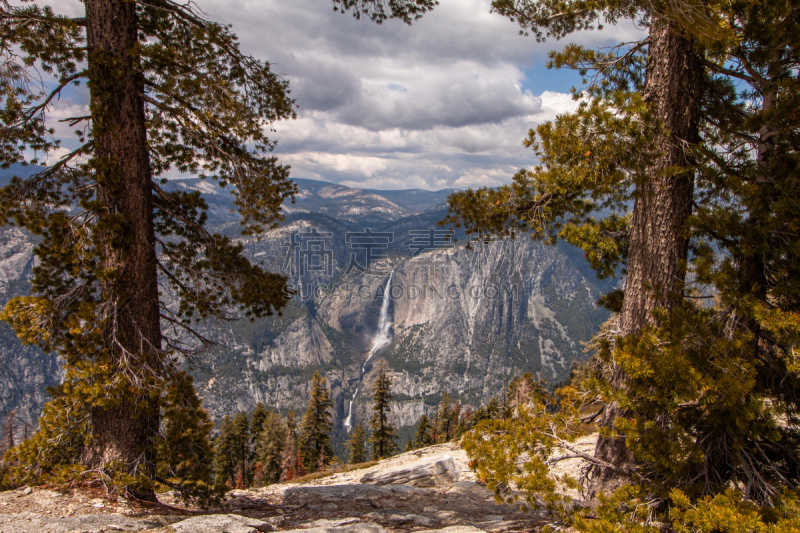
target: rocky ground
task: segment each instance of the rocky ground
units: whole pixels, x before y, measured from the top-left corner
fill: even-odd
[[[165,533],[247,533],[275,531],[287,531],[307,533],[380,533],[413,531],[417,533],[500,533],[514,531],[536,531],[549,522],[543,515],[520,511],[518,507],[497,503],[488,489],[478,481],[468,467],[466,454],[457,444],[443,444],[405,453],[383,461],[369,468],[336,474],[302,484],[285,483],[258,489],[231,491],[220,508],[201,510],[181,506],[169,493],[160,496],[161,504],[147,505],[122,500],[108,501],[101,492],[73,491],[62,492],[40,488],[26,488],[0,493],[0,533],[154,532]],[[576,473],[581,466],[578,460],[559,465],[559,473]],[[592,444],[590,436],[577,444],[589,449]]]

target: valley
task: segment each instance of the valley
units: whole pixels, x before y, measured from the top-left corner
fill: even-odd
[[[525,239],[472,243],[469,250],[464,235],[456,232],[454,244],[446,230],[435,225],[445,214],[446,191],[370,191],[299,179],[296,203],[286,205],[286,220],[276,229],[255,237],[240,237],[228,191],[196,179],[170,181],[168,187],[201,191],[209,206],[209,229],[232,236],[245,246],[247,257],[289,277],[298,292],[280,316],[230,322],[202,322],[196,329],[216,343],[190,367],[203,402],[215,420],[232,413],[252,410],[258,401],[283,411],[305,409],[309,377],[319,369],[327,379],[334,403],[334,440],[342,441],[346,425],[366,420],[371,401],[364,392],[376,360],[386,359],[394,382],[392,416],[398,426],[412,426],[423,413],[431,414],[443,393],[476,407],[502,391],[503,383],[524,372],[534,372],[553,384],[567,379],[573,362],[585,357],[580,347],[608,316],[595,303],[604,289],[587,268],[581,254],[563,244],[553,247]],[[46,388],[60,382],[60,365],[54,356],[20,344],[4,323],[0,327],[0,417],[15,412],[17,432],[33,426],[47,397]],[[32,238],[20,229],[4,228],[0,258],[0,299],[26,293],[34,263]]]

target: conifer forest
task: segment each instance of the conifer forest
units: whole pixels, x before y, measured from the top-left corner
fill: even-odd
[[[0,0],[0,506],[0,531],[72,531],[76,526],[20,526],[2,494],[92,494],[92,498],[195,516],[272,522],[181,531],[273,531],[304,527],[344,533],[408,531],[456,525],[471,532],[546,531],[661,533],[800,533],[800,0],[321,0],[226,2],[211,0]],[[471,490],[486,492],[485,500],[521,522],[441,511],[442,502]],[[366,485],[370,492],[334,505],[312,491]],[[401,515],[385,510],[423,490],[425,502]],[[111,524],[97,530],[151,530]]]

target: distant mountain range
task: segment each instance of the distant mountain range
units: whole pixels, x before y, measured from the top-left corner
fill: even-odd
[[[379,190],[357,189],[322,181],[303,179],[293,179],[299,189],[294,203],[287,202],[283,207],[286,214],[308,213],[319,214],[339,220],[351,222],[361,225],[383,224],[434,209],[439,210],[446,206],[447,198],[455,189],[432,191],[417,189],[383,191]],[[231,210],[233,206],[228,192],[209,181],[195,178],[170,180],[165,187],[170,191],[178,188],[201,191],[212,207]],[[236,220],[236,214],[230,213],[231,219]]]

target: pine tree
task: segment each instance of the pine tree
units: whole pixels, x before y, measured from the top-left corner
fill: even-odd
[[[475,422],[474,417],[475,413],[469,405],[461,407],[457,421],[453,437],[457,442],[467,431],[471,430]]]
[[[235,480],[236,470],[238,463],[238,450],[234,433],[233,419],[229,415],[225,415],[220,423],[219,432],[214,442],[214,462],[215,466],[214,471],[215,485],[218,490],[224,490],[224,487],[235,488]]]
[[[483,405],[476,410],[473,415],[473,426],[484,420],[493,420],[502,418],[500,403],[497,397],[493,397],[485,406]]]
[[[281,477],[281,467],[284,447],[289,429],[283,420],[277,412],[270,410],[265,412],[264,418],[260,424],[261,430],[257,438],[255,459],[261,466],[261,477],[255,481],[257,486],[267,485],[278,482]]]
[[[388,417],[392,395],[391,391],[392,381],[388,373],[388,367],[384,359],[378,367],[378,372],[372,387],[373,413],[370,422],[371,433],[369,440],[372,446],[372,460],[377,460],[389,457],[395,453],[396,449],[397,430],[395,426],[389,422]]]
[[[725,491],[729,483],[742,483],[740,497],[771,508],[782,488],[800,486],[800,429],[798,425],[800,378],[797,365],[789,362],[800,335],[796,311],[800,310],[800,269],[797,264],[800,212],[794,207],[800,188],[797,174],[800,98],[800,39],[796,31],[800,5],[779,0],[753,5],[743,1],[726,4],[703,14],[725,31],[697,32],[708,48],[703,63],[709,74],[705,89],[706,141],[697,152],[697,207],[689,226],[695,246],[692,261],[697,287],[714,286],[715,306],[698,304],[704,295],[694,288],[678,311],[641,337],[619,342],[613,355],[629,369],[637,368],[625,401],[642,407],[619,425],[636,443],[630,448],[649,465],[656,464],[660,474],[691,497]],[[663,452],[664,442],[672,443],[669,455]],[[658,414],[646,418],[640,411]]]
[[[258,467],[258,456],[257,452],[259,439],[264,427],[264,422],[267,416],[268,411],[263,402],[258,402],[255,407],[250,416],[250,424],[249,433],[250,439],[248,447],[249,453],[247,458],[248,472],[248,478],[253,484],[257,474],[261,480],[264,477],[263,466]],[[256,472],[257,468],[261,468],[263,471]]]
[[[427,415],[423,414],[420,419],[417,430],[413,439],[415,448],[420,448],[429,446],[436,443],[432,434],[432,429]]]
[[[365,462],[367,458],[367,451],[366,447],[367,443],[367,435],[362,423],[359,422],[354,428],[346,445],[349,452],[349,464],[357,464]]]
[[[270,412],[262,402],[258,402],[251,415],[250,422],[251,448],[255,448],[259,436],[264,429],[264,425],[268,417]]]
[[[453,428],[452,419],[453,412],[449,394],[445,392],[437,408],[435,419],[434,427],[435,443],[443,443],[448,441],[452,436],[452,432]]]
[[[235,488],[242,489],[249,486],[250,478],[250,474],[248,466],[248,460],[251,455],[250,445],[251,441],[250,434],[249,418],[247,412],[239,412],[234,417],[232,423],[231,437],[236,456],[236,477]]]
[[[463,406],[459,398],[452,405],[450,421],[450,429],[448,433],[448,440],[454,439],[457,432],[457,429],[461,421],[463,414]]]
[[[558,237],[584,249],[588,260],[601,276],[613,276],[623,264],[627,275],[619,303],[619,330],[622,335],[638,335],[644,326],[658,324],[660,309],[669,312],[683,298],[689,237],[685,229],[693,201],[692,151],[699,141],[701,88],[703,71],[695,38],[657,6],[646,2],[601,2],[589,6],[584,2],[494,0],[492,9],[518,22],[524,33],[530,32],[540,39],[550,36],[561,38],[575,31],[596,27],[601,16],[611,20],[631,17],[649,26],[649,38],[605,53],[570,44],[562,52],[551,54],[553,66],[571,66],[585,75],[590,69],[598,73],[583,93],[589,98],[576,112],[531,131],[525,144],[534,148],[543,166],[516,174],[512,186],[453,194],[449,222],[464,223],[469,233],[511,235],[518,231],[530,231],[533,237],[554,243]],[[605,462],[622,465],[631,461],[623,438],[604,433],[594,453]],[[611,430],[617,418],[626,414],[615,398],[608,398],[600,424]],[[615,391],[624,391],[626,375],[611,359],[610,382]],[[597,480],[611,474],[602,470],[594,475]]]
[[[509,399],[509,407],[513,409],[518,406],[524,405],[533,401],[541,401],[549,395],[545,381],[534,377],[532,373],[527,372],[522,375],[515,378],[510,381],[508,387],[507,395]]]
[[[333,453],[330,443],[330,432],[332,427],[331,412],[333,405],[325,378],[321,376],[319,372],[315,372],[312,378],[312,382],[309,391],[309,401],[307,409],[301,423],[299,433],[299,448],[302,454],[305,469],[312,472],[318,470],[320,457],[333,458]]]
[[[171,356],[177,351],[192,355],[180,339],[162,333],[161,320],[191,334],[191,319],[210,317],[229,318],[231,308],[259,317],[285,305],[285,280],[249,263],[229,238],[205,232],[205,203],[198,194],[164,191],[157,180],[171,167],[233,184],[245,231],[257,231],[280,220],[280,203],[294,191],[286,168],[267,155],[273,145],[257,125],[293,115],[285,84],[266,65],[240,53],[235,37],[226,27],[205,20],[189,7],[170,2],[141,3],[116,0],[87,0],[84,18],[68,19],[38,6],[2,6],[3,55],[20,46],[22,62],[10,70],[17,79],[4,81],[3,126],[11,134],[3,139],[2,165],[17,162],[40,163],[26,156],[28,147],[45,154],[59,147],[44,125],[49,103],[71,84],[87,82],[90,98],[90,115],[69,120],[83,130],[82,146],[26,179],[14,179],[0,193],[0,219],[42,236],[35,252],[39,260],[32,279],[33,295],[10,300],[2,314],[22,340],[59,353],[65,361],[71,400],[89,419],[87,443],[65,465],[82,464],[120,480],[129,496],[154,499],[150,481],[156,473],[156,445],[165,399],[163,394],[178,371]],[[160,301],[158,275],[171,284],[180,307],[175,315]],[[37,87],[26,68],[35,62],[55,79],[55,88]],[[75,428],[48,428],[65,435]],[[73,442],[78,439],[64,438],[52,442]],[[46,474],[34,466],[32,474]]]
[[[287,428],[286,436],[281,457],[281,481],[290,481],[306,474],[306,470],[304,466],[301,451],[297,445],[295,432],[291,427]]]
[[[203,504],[212,502],[219,496],[211,487],[211,466],[208,460],[214,453],[210,444],[209,435],[214,426],[210,419],[194,389],[191,376],[182,372],[176,375],[166,397],[163,412],[163,428],[157,450],[158,463],[157,468],[158,481],[170,487],[185,499],[192,498],[199,499]]]
[[[649,19],[650,39],[617,55],[567,47],[563,54],[553,54],[554,63],[599,72],[585,94],[594,97],[575,112],[539,127],[528,139],[540,155],[544,167],[520,173],[505,193],[470,193],[455,199],[469,219],[495,232],[526,228],[544,240],[563,238],[583,248],[592,266],[609,277],[626,267],[626,291],[605,296],[602,302],[617,313],[594,340],[594,360],[552,399],[535,400],[507,421],[487,422],[466,446],[481,472],[496,486],[530,483],[527,490],[554,506],[557,498],[546,485],[553,479],[522,474],[512,466],[517,457],[502,457],[491,450],[526,450],[529,472],[546,472],[552,452],[585,430],[581,423],[599,418],[604,431],[594,457],[595,470],[631,481],[601,507],[600,521],[577,520],[580,531],[634,530],[649,520],[671,522],[676,531],[698,531],[727,515],[715,530],[767,530],[798,506],[795,490],[800,484],[800,378],[794,354],[800,340],[800,301],[798,180],[800,44],[796,30],[800,6],[779,0],[759,3],[694,4],[680,2],[664,5]],[[674,213],[656,201],[648,218],[637,206],[670,190],[663,180],[683,181],[689,169],[694,186],[686,186],[695,213],[658,231],[679,232],[678,239],[646,244],[651,228],[641,228],[640,220]],[[670,88],[662,71],[685,66],[692,54],[705,72],[687,108],[684,95],[670,95],[683,81]],[[684,134],[661,116],[662,105],[698,118],[698,142],[662,144],[667,135]],[[681,150],[683,162],[654,177],[650,170]],[[681,47],[665,46],[677,35],[694,44],[690,54],[674,57]],[[692,256],[675,253],[682,238],[691,244]],[[652,274],[638,271],[649,262],[656,266],[651,283],[641,283]],[[637,192],[654,184],[660,190],[644,198]],[[648,501],[646,518],[632,501]],[[670,282],[656,283],[662,273],[672,271]],[[632,198],[636,201],[633,214],[624,213]],[[754,522],[745,525],[746,508]],[[691,285],[682,273],[692,271]],[[642,299],[642,286],[652,294]]]
[[[499,401],[496,397],[492,397],[486,406],[486,415],[488,419],[498,419],[503,417]]]
[[[356,18],[365,17],[379,23],[391,18],[398,19],[410,24],[412,20],[416,20],[439,4],[437,0],[343,0],[333,0],[335,11],[340,10],[344,12],[351,10]]]
[[[0,2],[0,54],[3,58],[0,165],[49,163],[27,179],[15,178],[0,191],[0,225],[15,224],[38,236],[31,296],[12,298],[0,315],[23,341],[57,353],[65,361],[64,385],[57,390],[74,396],[53,401],[40,429],[54,438],[32,441],[50,447],[68,443],[57,450],[25,449],[16,455],[23,482],[60,475],[56,470],[96,472],[105,485],[109,476],[127,496],[155,500],[152,482],[157,470],[156,448],[166,391],[178,372],[173,355],[195,356],[201,347],[211,344],[190,325],[196,319],[265,316],[277,311],[287,302],[286,278],[266,272],[243,256],[243,247],[226,236],[206,231],[207,205],[198,193],[163,190],[161,179],[169,169],[230,185],[245,235],[275,226],[281,217],[280,204],[296,191],[285,168],[270,153],[276,144],[265,136],[268,124],[294,116],[286,82],[270,71],[269,65],[243,53],[229,27],[210,21],[192,4],[161,0],[85,0],[85,15],[74,19],[56,14],[49,6]],[[77,128],[80,147],[64,154],[46,118],[50,106],[69,86],[85,82],[89,88],[90,114],[64,119]],[[335,0],[335,7],[379,22],[392,17],[409,22],[434,6],[433,0]],[[178,308],[166,305],[159,291],[159,275],[170,286]],[[68,427],[45,427],[50,422],[68,423],[87,420]],[[43,454],[59,460],[58,464],[37,461]],[[186,345],[187,334],[197,339],[195,345]],[[79,411],[55,412],[61,406]]]
[[[0,439],[0,454],[4,454],[15,446],[14,437],[14,418],[15,412],[12,410],[7,414],[5,419],[2,424],[3,434],[2,439]]]
[[[286,425],[289,431],[291,431],[296,437],[297,433],[297,413],[291,409],[287,414],[286,419]]]

